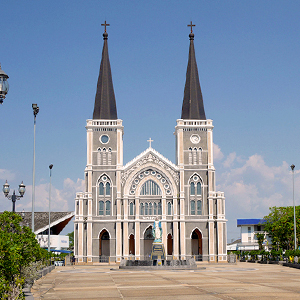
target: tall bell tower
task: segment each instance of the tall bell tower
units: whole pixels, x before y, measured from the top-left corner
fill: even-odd
[[[197,252],[209,257],[209,261],[213,261],[222,260],[226,255],[225,201],[224,193],[216,193],[215,188],[215,169],[213,163],[213,120],[206,119],[195,54],[193,26],[192,22],[190,23],[191,31],[189,35],[190,42],[188,63],[186,77],[181,118],[177,120],[176,133],[176,163],[180,170],[180,184],[179,191],[180,213],[180,238],[183,243],[181,246],[181,251],[183,258],[185,253],[189,253],[194,252],[191,245],[184,242],[189,238],[187,234],[197,228],[199,242]],[[208,243],[202,243],[203,239],[208,239]],[[219,225],[216,220],[222,220]],[[221,236],[221,243],[217,242]]]
[[[117,111],[110,64],[108,50],[108,34],[105,27],[110,25],[105,22],[101,25],[105,26],[103,49],[94,106],[93,119],[87,120],[86,131],[87,129],[87,164],[85,170],[85,193],[78,193],[76,198],[78,211],[78,217],[75,221],[75,230],[78,229],[78,239],[83,239],[83,241],[78,243],[77,255],[79,263],[89,263],[93,261],[93,254],[98,252],[97,246],[95,246],[95,232],[99,221],[106,222],[106,227],[110,229],[111,239],[116,241],[116,243],[112,243],[109,252],[116,252],[116,256],[121,256],[121,171],[123,164],[123,131],[122,120],[117,118]]]

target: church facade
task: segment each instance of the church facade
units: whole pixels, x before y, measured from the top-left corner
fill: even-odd
[[[227,262],[226,239],[225,198],[223,192],[217,192],[215,184],[215,170],[213,162],[213,121],[206,118],[200,85],[194,47],[194,35],[191,30],[188,62],[181,118],[177,120],[175,130],[176,146],[176,164],[170,161],[151,147],[151,138],[149,148],[126,164],[123,163],[123,138],[124,128],[121,119],[118,119],[107,45],[108,34],[105,29],[103,49],[94,108],[93,119],[87,120],[87,164],[85,170],[85,191],[75,194],[74,246],[75,256],[78,263],[94,263],[112,261],[118,262],[122,259],[149,259],[153,240],[152,231],[154,221],[158,216],[162,229],[162,239],[168,259],[186,259],[193,256],[196,260],[215,262]]]

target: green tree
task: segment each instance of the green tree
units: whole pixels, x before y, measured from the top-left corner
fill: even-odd
[[[0,214],[0,293],[1,299],[25,299],[22,290],[25,279],[24,274],[26,268],[33,262],[42,259],[43,253],[36,239],[34,234],[29,227],[19,225],[23,219],[17,214],[5,211],[4,213]]]
[[[259,245],[259,250],[263,250],[263,244],[265,237],[264,233],[256,233],[256,237]]]
[[[68,249],[72,251],[73,251],[74,247],[74,231],[72,232],[67,234],[67,235],[69,238],[69,247]]]
[[[282,249],[285,250],[294,249],[294,214],[292,206],[284,207],[279,207],[273,206],[275,207],[270,207],[270,213],[263,219],[267,221],[264,224],[264,230],[269,233],[269,235],[272,239],[273,248],[276,248],[276,250]],[[297,237],[299,240],[300,234],[300,220],[299,222],[300,214],[300,206],[296,206],[296,225]]]

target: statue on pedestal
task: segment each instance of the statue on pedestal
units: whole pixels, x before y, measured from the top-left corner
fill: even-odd
[[[155,240],[154,239],[154,243],[161,243],[162,241],[162,230],[161,223],[158,219],[158,216],[154,222],[152,232],[152,234]]]

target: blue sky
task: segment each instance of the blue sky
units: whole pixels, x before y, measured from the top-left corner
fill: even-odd
[[[25,196],[17,205],[18,210],[31,210],[32,163],[33,153],[33,117],[31,103],[37,103],[41,110],[37,117],[36,138],[36,210],[48,210],[49,164],[53,164],[53,210],[73,210],[73,200],[76,192],[82,190],[82,181],[86,160],[86,140],[85,123],[92,115],[103,41],[101,24],[106,20],[110,23],[108,44],[119,119],[123,119],[124,131],[124,164],[132,159],[148,147],[147,139],[154,139],[152,146],[170,160],[175,161],[175,139],[173,135],[176,119],[180,118],[189,46],[187,23],[194,21],[195,48],[206,116],[214,121],[215,163],[218,189],[225,192],[229,240],[239,237],[239,231],[236,227],[236,218],[259,218],[267,214],[269,205],[292,205],[292,179],[289,167],[292,163],[296,165],[295,182],[295,200],[299,205],[300,163],[299,155],[300,141],[299,99],[300,91],[300,24],[299,20],[300,2],[295,1],[84,1],[6,1],[1,3],[2,17],[2,28],[0,58],[2,68],[9,76],[10,89],[4,104],[0,108],[1,141],[0,180],[4,183],[7,178],[13,190],[23,180],[28,189]],[[11,203],[0,194],[0,210],[11,210]]]

